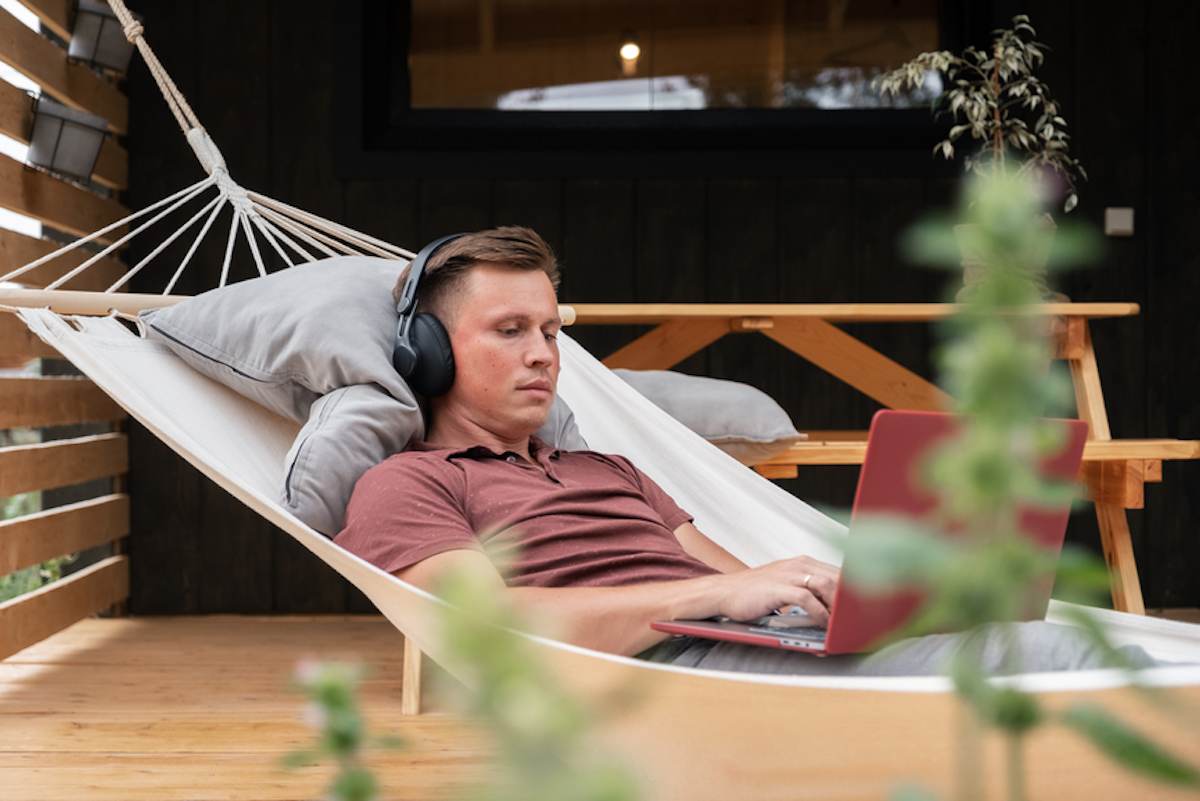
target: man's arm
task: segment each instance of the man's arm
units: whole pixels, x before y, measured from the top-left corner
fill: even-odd
[[[690,556],[723,573],[732,573],[748,569],[748,566],[718,545],[697,529],[691,522],[680,525],[673,533],[682,547]]]
[[[836,568],[808,557],[796,557],[753,569],[675,581],[616,587],[539,588],[535,587],[507,588],[508,597],[537,624],[550,626],[553,636],[587,648],[631,656],[665,639],[667,635],[648,628],[655,620],[700,619],[722,614],[736,620],[754,619],[788,605],[799,605],[819,623],[827,620],[826,606],[836,584]],[[400,578],[426,590],[435,591],[440,577],[445,571],[463,571],[493,585],[499,593],[506,585],[485,553],[464,549],[441,552],[395,574]]]

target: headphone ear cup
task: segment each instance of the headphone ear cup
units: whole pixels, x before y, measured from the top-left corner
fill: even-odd
[[[435,397],[446,393],[453,384],[455,376],[455,364],[449,337],[443,325],[433,314],[419,313],[413,319],[410,331],[410,340],[417,355],[416,364],[407,379],[410,386],[415,392],[426,397]]]

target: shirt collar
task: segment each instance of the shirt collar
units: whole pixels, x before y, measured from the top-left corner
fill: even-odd
[[[445,459],[449,460],[456,457],[495,458],[504,458],[510,455],[521,456],[512,451],[498,452],[489,447],[482,444],[475,444],[459,448],[444,448],[433,445],[423,440],[415,440],[408,445],[407,450],[442,453]],[[558,448],[552,448],[537,436],[530,436],[530,455],[538,462],[544,464],[547,459],[558,459],[560,452]]]

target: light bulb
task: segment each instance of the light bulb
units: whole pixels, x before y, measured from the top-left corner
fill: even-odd
[[[626,61],[634,61],[638,59],[640,55],[640,48],[638,44],[632,41],[627,41],[621,45],[619,52],[620,57]]]

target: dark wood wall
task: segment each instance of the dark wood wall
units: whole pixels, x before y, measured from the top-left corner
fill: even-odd
[[[338,174],[336,94],[346,90],[336,59],[337,5],[275,0],[177,0],[161,4],[139,3],[150,39],[243,185],[413,248],[440,234],[506,223],[530,224],[555,246],[564,268],[564,301],[926,301],[942,299],[947,276],[906,265],[897,254],[896,235],[924,211],[951,202],[955,172],[919,151],[895,150],[881,129],[877,151],[827,152],[799,148],[789,156],[788,178],[738,177],[734,152],[716,169],[698,158],[693,174],[673,179],[590,175],[586,161],[558,176],[521,177]],[[1043,74],[1062,101],[1077,153],[1092,177],[1082,188],[1078,217],[1100,224],[1105,206],[1134,206],[1138,233],[1132,238],[1109,239],[1106,254],[1093,268],[1070,276],[1064,288],[1076,300],[1127,300],[1143,304],[1140,318],[1093,324],[1114,436],[1200,437],[1199,319],[1193,307],[1200,278],[1200,170],[1194,152],[1200,133],[1200,96],[1186,88],[1197,75],[1190,56],[1200,19],[1199,7],[1185,1],[1095,5],[1077,1],[1027,4],[1041,38],[1053,47]],[[288,612],[368,611],[370,603],[315,558],[237,503],[136,425],[132,426],[132,613]],[[681,366],[687,371],[750,382],[780,400],[800,428],[864,428],[875,405],[760,336],[727,338]],[[1200,504],[1195,499],[1200,463],[1166,463],[1163,485],[1147,488],[1147,511],[1130,513],[1146,600],[1150,606],[1200,606]],[[199,177],[199,168],[140,63],[131,74],[131,205],[137,208]],[[928,374],[932,333],[921,326],[860,326],[853,330],[887,354]],[[849,468],[812,468],[784,486],[806,500],[845,507],[850,501],[856,472]],[[602,355],[637,330],[581,328],[571,334]],[[1069,538],[1098,548],[1090,507],[1073,517]],[[214,285],[219,255],[208,251],[209,275],[195,275],[179,288],[191,293]],[[990,12],[1002,22],[1018,7],[1000,2]],[[147,276],[141,291],[161,291],[162,276]]]

